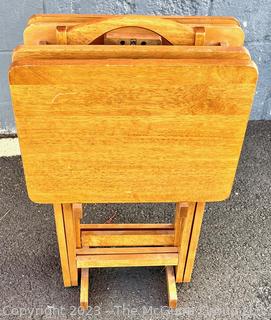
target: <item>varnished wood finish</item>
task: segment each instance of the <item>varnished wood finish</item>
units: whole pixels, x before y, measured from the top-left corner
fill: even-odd
[[[175,21],[168,19],[164,19],[156,16],[143,16],[123,15],[125,16],[113,17],[96,22],[95,24],[91,23],[87,23],[70,27],[67,29],[67,40],[68,44],[90,44],[99,37],[115,29],[126,27],[140,27],[154,32],[159,35],[164,37],[171,45],[190,45],[194,44],[195,38],[195,33],[193,27],[185,24],[181,24]]]
[[[131,246],[153,246],[157,245],[158,246],[163,245],[168,246],[173,245],[174,241],[174,230],[142,230],[124,230],[86,231],[82,231],[81,235],[82,239],[82,246]]]
[[[78,271],[76,265],[76,239],[74,223],[74,218],[73,214],[72,205],[70,204],[62,204],[62,208],[63,212],[64,220],[66,235],[67,247],[69,263],[71,281],[71,285],[73,286],[77,286],[78,284]]]
[[[244,34],[238,22],[230,17],[179,17],[80,15],[37,15],[30,18],[24,34],[25,45],[17,47],[14,52],[10,72],[11,92],[25,173],[28,194],[33,201],[43,203],[54,203],[55,218],[64,284],[70,286],[78,284],[78,269],[81,269],[80,306],[86,310],[88,306],[89,268],[104,267],[165,266],[170,307],[175,308],[177,301],[176,282],[190,282],[203,216],[205,201],[221,201],[230,194],[257,80],[257,69],[248,52],[243,46]],[[110,202],[177,202],[174,224],[81,224],[83,202],[89,203]],[[146,46],[123,46],[107,44],[122,44],[121,39],[125,39],[125,44],[149,44]]]
[[[143,254],[117,254],[107,255],[109,254],[101,255],[81,255],[77,256],[77,268],[88,268],[119,267],[144,266],[165,266],[170,265],[174,266],[177,265],[178,259],[178,253],[163,253],[155,254],[151,253],[149,254],[145,253]]]
[[[247,49],[242,47],[234,47],[216,46],[212,47],[208,46],[160,46],[158,51],[156,46],[114,46],[108,45],[104,46],[100,45],[80,45],[76,46],[70,45],[63,46],[61,45],[39,46],[33,46],[20,45],[13,51],[13,61],[40,59],[44,60],[49,59],[130,59],[210,59],[243,60],[249,61],[251,60],[250,55]]]
[[[80,222],[83,216],[83,211],[82,204],[73,204],[72,207],[74,220],[74,224],[76,240],[76,247],[79,248],[81,247],[81,227]]]
[[[84,247],[86,248],[77,249],[76,251],[77,255],[81,255],[110,254],[122,254],[139,253],[143,254],[148,253],[156,253],[154,254],[161,253],[174,253],[178,252],[178,248],[176,247],[168,247],[164,246],[160,247],[152,246],[148,246],[150,247],[119,247],[111,248],[113,247],[92,248]]]
[[[126,28],[122,28],[111,30],[113,31],[107,32],[104,36],[104,44],[107,45],[128,45],[130,46],[131,44],[136,45],[162,45],[163,39],[162,41],[162,37],[157,34],[156,33],[149,30],[143,28],[131,27],[124,27]]]
[[[205,42],[206,35],[205,28],[206,27],[196,27],[195,30],[195,46],[204,46]]]
[[[34,60],[30,62],[14,62],[10,72],[11,91],[29,195],[34,202],[49,203],[59,202],[68,203],[95,202],[178,202],[181,198],[190,201],[218,201],[227,198],[230,193],[234,177],[253,97],[257,75],[255,67],[251,62],[241,61],[225,62],[221,60],[140,60],[124,59],[113,60],[107,59],[106,64],[101,60],[76,60],[62,61]],[[187,187],[181,189],[179,181]],[[84,192],[82,192],[82,181],[84,181]]]
[[[94,22],[113,17],[118,17],[122,15],[98,14],[100,15],[94,14],[35,14],[30,17],[26,25],[32,25],[30,24],[38,23],[42,24],[50,22],[55,22],[59,24],[74,23],[76,24],[81,23],[91,22],[96,23]],[[157,17],[161,17],[164,19],[168,19],[180,22],[180,23],[195,24],[199,23],[200,24],[208,24],[229,25],[233,25],[240,26],[239,22],[236,18],[229,16],[175,16],[177,15],[171,16],[159,16]]]
[[[83,310],[87,310],[88,308],[88,304],[89,286],[89,269],[87,268],[82,268],[81,271],[81,275],[80,294],[80,306],[82,309]]]
[[[118,229],[120,230],[127,229],[169,229],[173,230],[174,229],[174,225],[172,224],[135,224],[129,223],[131,224],[81,224],[80,227],[83,230],[99,230]]]
[[[65,287],[67,287],[71,286],[71,281],[69,264],[67,247],[65,231],[63,216],[63,213],[61,204],[54,204],[54,211],[56,230],[60,258],[62,271],[63,282]]]
[[[186,27],[194,32],[194,28],[201,27],[205,27],[206,34],[205,39],[205,43],[210,45],[219,43],[227,39],[231,46],[242,46],[244,42],[244,34],[237,20],[231,17],[188,17],[168,16],[158,17],[151,17],[151,18],[158,21],[165,20],[166,24],[168,20],[171,24],[174,22],[178,23],[178,28],[183,28],[180,26],[184,26],[183,30],[187,30]],[[89,15],[82,16],[58,15],[49,16],[43,15],[32,17],[29,22],[27,27],[24,32],[24,43],[28,45],[39,44],[40,41],[46,41],[50,44],[57,44],[56,33],[56,28],[60,25],[65,25],[71,29],[79,24],[84,24],[89,23],[93,25],[97,23],[104,25],[109,24],[111,19],[116,19],[123,18],[123,16],[109,16],[101,15],[97,16]],[[175,36],[180,37],[186,41],[188,40],[190,44],[194,44],[190,35],[187,39],[184,35],[180,34]],[[131,18],[135,20],[137,25],[140,23],[141,16],[130,16]],[[100,32],[104,31],[99,28]],[[129,16],[125,16],[126,20]],[[183,46],[186,43],[182,43]]]
[[[178,246],[178,264],[176,267],[176,282],[178,283],[183,281],[183,276],[185,268],[186,261],[190,238],[195,209],[196,203],[191,203],[190,202],[188,206],[182,206],[182,204],[181,203],[177,203],[176,210],[176,215],[180,215],[180,231],[179,242],[178,244],[174,244]]]
[[[179,246],[180,244],[180,239],[182,235],[182,226],[184,222],[185,216],[186,218],[186,213],[189,207],[189,203],[177,203],[176,206],[175,214],[174,229],[174,244],[175,246]]]
[[[204,213],[205,203],[198,202],[196,205],[195,212],[192,229],[190,239],[188,251],[186,261],[184,273],[182,282],[190,282],[191,280],[194,263],[196,255],[196,252],[198,244],[200,233],[203,217]]]
[[[65,26],[57,26],[56,29],[56,43],[59,45],[66,45],[68,44],[67,35],[67,27]]]
[[[174,267],[170,266],[167,266],[166,269],[166,276],[168,293],[168,297],[169,307],[175,309],[177,306],[177,291],[175,277],[174,271]]]

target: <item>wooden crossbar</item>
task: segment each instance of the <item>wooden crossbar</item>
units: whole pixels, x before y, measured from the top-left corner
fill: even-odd
[[[164,246],[162,247],[118,247],[114,248],[110,247],[100,248],[81,248],[76,250],[77,255],[93,255],[98,254],[96,255],[103,254],[119,254],[146,253],[174,253],[178,252],[178,248],[176,247],[168,247]]]
[[[174,231],[165,229],[166,230],[155,230],[147,229],[145,230],[117,230],[85,231],[81,231],[82,247],[91,246],[95,247],[100,246],[162,246],[160,245],[169,246],[174,246]]]
[[[80,224],[80,229],[83,230],[91,230],[96,229],[94,230],[122,229],[174,229],[174,225],[170,223],[168,224],[135,224],[129,223],[131,224]]]
[[[151,254],[145,254],[114,254],[108,255],[110,254],[92,255],[81,255],[77,256],[77,268],[93,268],[100,267],[98,268],[107,267],[120,267],[143,266],[168,266],[168,265],[172,266],[177,265],[178,261],[178,253],[169,253]]]

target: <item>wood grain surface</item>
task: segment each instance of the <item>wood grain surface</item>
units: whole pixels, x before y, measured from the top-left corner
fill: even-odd
[[[118,202],[177,202],[183,199],[187,201],[218,201],[228,197],[232,185],[255,89],[257,73],[254,63],[235,60],[229,62],[206,59],[183,60],[161,59],[152,60],[108,59],[106,63],[101,60],[39,60],[14,62],[10,71],[11,91],[29,195],[33,201],[47,203]]]
[[[36,23],[42,23],[42,24],[50,22],[65,23],[76,23],[93,22],[100,21],[112,17],[118,17],[122,15],[94,14],[35,14],[30,17],[27,23],[29,25]],[[239,21],[235,18],[231,16],[179,16],[176,15],[172,16],[157,16],[162,18],[177,21],[181,23],[196,24],[200,23],[201,24],[210,24],[231,25],[235,25],[240,26]]]
[[[70,39],[71,44],[80,44],[85,43],[89,44],[103,33],[109,31],[106,27],[111,26],[112,30],[122,26],[139,26],[142,20],[142,24],[146,19],[151,19],[152,23],[157,25],[154,31],[158,33],[162,32],[165,39],[169,32],[171,44],[194,44],[194,28],[204,26],[205,30],[205,45],[216,44],[227,39],[230,46],[242,46],[244,43],[244,33],[236,19],[232,17],[204,17],[154,16],[145,16],[127,15],[123,16],[119,15],[114,16],[106,15],[36,15],[29,20],[28,25],[24,31],[24,43],[27,45],[36,45],[43,41],[53,44],[57,44],[56,33],[57,26],[64,25],[73,30]],[[86,30],[84,25],[84,35],[88,34],[86,38],[80,30],[82,30],[82,25],[88,24],[88,29],[91,25],[92,30]],[[143,25],[148,29],[154,27],[147,22]],[[126,19],[126,22],[121,22],[122,19]],[[165,24],[165,27],[161,27]]]
[[[37,46],[19,45],[13,52],[13,61],[39,59],[89,59],[215,59],[238,60],[251,61],[250,55],[247,49],[243,47],[202,46],[160,46],[158,51],[156,46],[127,46],[105,45],[52,45],[43,45]]]
[[[151,254],[146,253],[142,254],[138,253],[139,254],[117,254],[107,255],[81,255],[77,256],[77,268],[93,268],[114,267],[149,266],[166,266],[170,265],[171,266],[176,265],[178,261],[178,257],[177,253],[161,253],[157,254],[149,253]]]

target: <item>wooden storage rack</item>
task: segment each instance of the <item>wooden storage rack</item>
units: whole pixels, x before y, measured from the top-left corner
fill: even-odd
[[[145,266],[165,266],[168,286],[169,307],[176,307],[177,299],[176,287],[175,282],[189,282],[191,277],[204,209],[204,203],[178,203],[176,206],[175,220],[173,224],[81,224],[82,212],[82,205],[78,204],[64,204],[54,205],[55,217],[59,247],[61,248],[60,253],[64,284],[66,286],[78,286],[78,269],[81,269],[81,290],[80,303],[85,309],[88,305],[89,268]]]
[[[205,202],[224,200],[230,194],[257,80],[257,70],[247,50],[243,47],[244,35],[237,21],[230,17],[169,17],[82,15],[38,15],[30,18],[24,33],[24,45],[15,48],[10,73],[11,91],[29,196],[34,202],[53,203],[64,286],[77,286],[79,270],[81,275],[80,304],[85,310],[88,306],[89,268],[145,266],[165,266],[168,292],[169,306],[175,309],[177,301],[176,283],[190,282],[203,218]],[[81,224],[83,214],[82,203],[91,203],[137,202],[176,202],[175,220],[170,224]]]

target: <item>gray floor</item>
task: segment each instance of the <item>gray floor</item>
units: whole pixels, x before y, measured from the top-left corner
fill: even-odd
[[[176,311],[170,311],[167,307],[167,294],[164,270],[159,268],[96,269],[91,274],[91,286],[90,301],[92,308],[86,318],[105,319],[143,318],[148,319],[253,319],[271,319],[271,220],[270,203],[271,181],[271,122],[256,121],[249,124],[244,146],[233,191],[230,199],[224,202],[209,204],[205,215],[193,278],[190,284],[178,285],[178,307]],[[0,319],[44,319],[80,319],[77,308],[79,300],[79,288],[64,288],[62,284],[53,215],[51,206],[32,204],[26,194],[20,157],[0,158],[0,241],[1,245],[0,266]],[[114,222],[154,222],[171,221],[173,210],[173,204],[150,204],[146,205],[95,205],[86,207],[86,221],[105,222],[108,218],[115,216]]]

